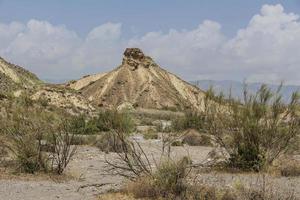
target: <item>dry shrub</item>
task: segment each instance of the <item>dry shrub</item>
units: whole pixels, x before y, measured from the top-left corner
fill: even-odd
[[[238,198],[236,194],[232,191],[231,192],[228,188],[228,190],[223,191],[223,193],[221,194],[219,199],[222,200],[238,200]]]
[[[268,189],[262,188],[243,188],[238,191],[239,197],[239,199],[246,200],[297,200],[297,199],[294,195],[294,193],[289,191],[283,192],[277,192],[279,191],[273,188],[266,188]]]
[[[108,194],[103,194],[99,196],[98,200],[135,200],[137,199],[129,195],[121,193],[106,193]]]
[[[72,141],[72,145],[94,145],[96,143],[97,139],[97,135],[74,135],[74,137]]]
[[[0,161],[1,161],[3,157],[7,156],[8,153],[6,148],[5,141],[4,137],[2,136],[0,136]]]
[[[171,141],[171,146],[183,146],[183,142],[180,140],[173,140],[175,141]]]
[[[144,176],[145,177],[141,177],[134,181],[132,181],[127,184],[125,189],[126,193],[131,194],[136,198],[145,198],[145,197],[149,198],[153,198],[157,197],[156,190],[155,192],[155,187],[153,187],[153,181],[150,177]]]
[[[116,151],[116,159],[111,160],[105,159],[108,166],[106,170],[107,172],[113,175],[119,175],[131,180],[134,180],[142,176],[152,176],[153,172],[152,164],[151,164],[149,159],[145,152],[141,146],[137,141],[128,139],[127,135],[122,132],[118,130],[115,130],[110,133],[114,141],[110,146],[115,153]]]
[[[126,187],[126,191],[130,194],[133,194],[137,198],[149,198],[156,199],[160,197],[167,199],[174,199],[175,197],[179,197],[184,196],[187,188],[186,178],[188,174],[187,165],[188,167],[189,159],[185,157],[177,162],[169,160],[165,161],[160,164],[155,172],[150,176],[141,176],[133,182],[132,182]]]
[[[238,195],[239,199],[246,200],[297,200],[293,189],[286,189],[283,193],[283,190],[281,190],[270,180],[263,174],[263,175],[258,177],[257,181],[248,185],[247,186],[240,183],[240,184],[236,185],[235,190],[236,194]]]
[[[195,185],[197,186],[191,186],[190,189],[189,187],[185,196],[185,199],[190,200],[194,199],[197,200],[203,200],[201,199],[210,200],[217,200],[217,192],[215,188],[210,186],[199,186]]]
[[[200,134],[196,131],[192,131],[194,130],[190,131],[186,134],[183,137],[183,143],[187,144],[191,146],[212,146],[211,140],[210,136],[205,135],[201,134]]]
[[[299,160],[291,159],[293,160],[289,160],[281,164],[280,168],[280,172],[282,176],[290,177],[295,176],[300,176],[300,162]]]
[[[227,189],[221,190],[215,188],[217,187],[202,185],[191,185],[181,181],[182,186],[180,187],[175,186],[173,182],[169,182],[170,179],[163,180],[160,178],[165,178],[165,175],[158,179],[160,180],[156,180],[149,177],[142,177],[133,182],[131,182],[126,186],[125,191],[128,195],[133,195],[134,198],[139,199],[158,199],[171,200],[175,199],[190,200],[239,200],[236,194],[231,191]],[[163,183],[157,183],[161,181]]]
[[[158,139],[158,137],[159,139],[158,134],[155,130],[150,129],[146,131],[143,135],[144,139],[148,140],[149,139]]]
[[[99,148],[102,151],[107,153],[112,152],[121,153],[125,150],[122,147],[122,142],[118,136],[117,138],[117,135],[111,132],[106,132],[96,141],[95,146]]]
[[[67,120],[64,120],[60,125],[56,131],[56,132],[52,133],[52,140],[54,148],[54,152],[52,152],[51,157],[52,167],[52,171],[56,172],[58,174],[62,174],[68,165],[70,161],[75,154],[76,150],[76,146],[72,145],[74,137],[73,129],[71,127],[71,122]]]
[[[166,196],[169,194],[173,194],[177,196],[180,196],[186,189],[186,184],[185,180],[188,174],[187,169],[187,164],[188,166],[190,160],[186,157],[183,158],[183,159],[177,162],[169,161],[163,162],[158,168],[155,174],[154,175],[154,185],[162,196]]]

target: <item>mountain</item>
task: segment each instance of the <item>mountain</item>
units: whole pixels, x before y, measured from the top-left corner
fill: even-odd
[[[20,89],[28,89],[33,88],[33,87],[41,82],[37,76],[21,67],[10,63],[0,57],[0,91],[3,92],[9,92],[14,91]]]
[[[124,53],[122,64],[118,67],[110,72],[99,74],[85,76],[79,80],[69,82],[67,86],[78,91],[91,101],[100,107],[117,107],[125,103],[133,105],[135,107],[157,109],[183,110],[188,108],[199,109],[203,109],[203,102],[204,92],[191,84],[182,80],[175,75],[163,69],[154,62],[151,57],[146,56],[139,48],[127,48]]]
[[[226,80],[221,81],[207,80],[197,80],[199,81],[194,81],[191,83],[207,91],[212,85],[216,93],[218,93],[223,92],[227,97],[229,94],[231,89],[231,94],[233,98],[242,99],[243,95],[244,83],[236,81]],[[283,97],[284,102],[288,102],[293,92],[298,91],[300,91],[300,86],[292,85],[283,85],[282,88],[281,93]],[[247,88],[249,92],[253,94],[260,88],[263,83],[247,83]],[[271,88],[275,93],[276,89],[277,91],[278,85],[272,84],[267,84],[269,88]]]

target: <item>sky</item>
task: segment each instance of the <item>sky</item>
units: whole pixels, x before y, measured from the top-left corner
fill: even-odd
[[[293,84],[300,85],[300,0],[269,1],[255,0],[248,1],[232,0],[136,0],[0,0],[0,56],[37,74],[41,79],[55,81],[76,79],[84,75],[108,71],[120,65],[125,47],[139,47],[148,55],[154,58],[156,62],[166,69],[189,81],[200,79],[231,80],[255,82],[278,83],[283,81],[287,84]]]

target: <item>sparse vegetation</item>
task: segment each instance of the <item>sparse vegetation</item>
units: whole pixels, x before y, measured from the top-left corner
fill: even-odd
[[[207,135],[203,134],[201,134],[196,131],[194,131],[192,130],[185,134],[184,134],[182,142],[191,146],[212,146],[212,144],[211,137]]]
[[[116,135],[111,132],[106,132],[96,141],[95,146],[99,148],[102,151],[107,153],[112,152],[122,153],[124,150],[124,148],[122,148],[122,142]]]
[[[158,169],[156,173],[156,179],[154,180],[148,177],[142,177],[133,182],[130,182],[125,188],[125,193],[138,199],[156,199],[169,200],[173,199],[192,200],[267,200],[298,200],[293,190],[288,190],[283,193],[278,190],[273,184],[272,182],[267,181],[265,177],[259,178],[254,184],[246,185],[240,182],[233,186],[228,188],[220,185],[216,186],[196,182],[192,183],[188,183],[187,178],[181,176],[180,169],[174,164],[167,167],[162,170]],[[179,179],[180,176],[183,179]]]
[[[96,121],[93,117],[93,119],[89,119],[84,115],[80,114],[82,115],[77,116],[73,116],[70,123],[70,127],[73,131],[75,135],[93,135],[99,132],[99,130],[97,126]]]
[[[127,178],[133,180],[144,175],[147,176],[152,176],[153,169],[149,159],[147,155],[143,149],[138,142],[130,141],[124,133],[119,130],[112,130],[110,136],[113,137],[114,141],[118,141],[119,143],[113,142],[112,148],[114,152],[117,152],[117,157],[116,162],[105,159],[109,167],[107,170],[108,173],[112,173],[114,175],[119,175]]]
[[[160,164],[155,172],[150,176],[140,176],[136,181],[129,184],[127,188],[127,192],[132,193],[135,198],[149,198],[156,199],[160,197],[163,198],[168,198],[173,199],[173,198],[182,196],[183,197],[186,190],[187,189],[186,180],[188,173],[187,167],[189,160],[188,158],[184,158],[177,162],[169,160],[165,161]]]
[[[204,117],[203,113],[199,112],[193,112],[189,111],[191,112],[186,112],[184,116],[180,117],[178,117],[172,120],[172,127],[173,131],[182,131],[190,129],[194,129],[199,130],[199,131],[204,129]]]
[[[154,129],[150,129],[146,131],[143,135],[144,139],[147,139],[145,140],[150,139],[158,139],[158,135],[157,131],[153,130]]]
[[[253,170],[257,171],[261,170],[265,167],[271,165],[278,156],[285,152],[292,146],[300,132],[300,128],[299,117],[297,113],[297,109],[299,105],[299,97],[297,93],[294,93],[289,104],[283,104],[280,92],[280,88],[274,93],[263,84],[259,91],[253,95],[248,94],[247,89],[244,90],[244,98],[243,102],[239,103],[232,99],[224,101],[221,97],[218,100],[226,103],[222,105],[217,104],[213,101],[215,98],[212,90],[207,93],[205,116],[206,128],[209,133],[216,138],[216,142],[230,155],[228,162],[230,167],[238,168],[246,170]]]
[[[13,154],[17,163],[17,167],[20,171],[30,173],[34,173],[37,171],[42,170],[47,171],[48,167],[47,162],[47,158],[41,150],[42,148],[42,139],[45,134],[47,134],[45,125],[43,122],[41,114],[36,112],[31,112],[29,115],[26,110],[18,110],[17,112],[13,113],[10,119],[6,121],[6,126],[3,131],[7,139],[7,147]]]
[[[112,129],[117,129],[127,134],[131,133],[134,130],[135,126],[133,121],[129,113],[127,112],[119,112],[116,110],[104,110],[106,111],[101,111],[96,119],[96,125],[99,131],[109,131]]]
[[[5,110],[9,111],[9,113],[6,117],[2,119],[6,123],[2,125],[1,134],[5,139],[5,147],[12,155],[17,165],[16,167],[19,171],[27,173],[34,173],[40,171],[49,172],[54,172],[61,174],[68,163],[74,152],[71,146],[71,139],[74,134],[69,125],[67,130],[66,126],[56,125],[56,123],[61,124],[61,119],[57,117],[54,113],[42,111],[34,102],[28,104],[23,102],[29,102],[22,96],[11,104],[6,105]],[[66,117],[65,114],[59,117]],[[69,122],[69,118],[64,119]]]
[[[262,175],[262,176],[258,178],[257,182],[251,184],[247,186],[241,183],[237,184],[234,191],[236,194],[238,198],[236,199],[255,200],[298,200],[296,199],[294,191],[289,189],[282,193],[278,189],[272,182],[268,181],[265,175]]]
[[[52,161],[52,170],[56,172],[58,174],[62,174],[66,168],[69,163],[71,159],[74,155],[76,151],[76,146],[72,146],[72,145],[74,138],[74,134],[73,130],[69,121],[65,120],[59,126],[57,130],[57,131],[52,133],[52,145],[54,146],[54,150],[51,157],[52,158],[51,163]]]
[[[291,159],[289,160],[285,160],[281,163],[280,170],[280,174],[283,176],[289,177],[293,177],[300,176],[300,161],[295,159]]]

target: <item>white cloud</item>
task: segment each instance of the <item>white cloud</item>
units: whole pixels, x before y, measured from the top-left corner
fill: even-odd
[[[190,80],[196,79],[200,77],[206,77],[218,79],[227,79],[242,80],[246,78],[251,81],[264,81],[275,82],[284,80],[288,83],[300,84],[300,41],[300,24],[298,15],[285,12],[283,6],[279,5],[263,5],[259,14],[253,16],[246,27],[238,31],[234,38],[226,38],[221,29],[221,25],[215,21],[206,20],[193,30],[180,30],[172,29],[167,32],[150,32],[138,38],[126,39],[122,33],[122,25],[118,23],[106,23],[94,28],[84,37],[80,37],[73,31],[63,26],[51,24],[45,21],[31,20],[26,24],[15,22],[8,24],[0,24],[0,53],[12,61],[26,66],[43,77],[60,78],[76,77],[80,74],[99,72],[109,70],[121,63],[122,52],[126,47],[133,46],[141,47],[147,54],[153,57],[164,67]]]
[[[34,59],[46,61],[52,61],[55,59],[60,59],[64,57],[68,56],[72,49],[74,49],[78,44],[79,40],[77,36],[74,32],[68,30],[62,26],[57,26],[55,27],[47,22],[34,20],[30,20],[27,24],[25,29],[17,35],[14,39],[8,46],[5,53],[11,55],[18,56],[23,55],[28,56],[28,59]]]
[[[9,24],[2,24],[0,23],[0,51],[2,55],[3,53],[1,50],[5,49],[5,47],[6,47],[16,38],[19,33],[23,31],[25,27],[23,24],[17,22],[13,22]]]
[[[86,40],[91,42],[97,40],[104,41],[102,42],[109,41],[118,40],[121,36],[121,24],[119,23],[116,24],[112,23],[107,23],[93,29],[87,36]]]
[[[189,31],[185,30],[180,31],[174,30],[170,30],[168,33],[164,34],[160,32],[151,32],[140,38],[129,41],[129,46],[137,46],[143,49],[149,54],[153,56],[165,66],[169,66],[174,69],[180,67],[184,70],[190,70],[206,62],[206,58],[217,55],[220,48],[225,39],[223,35],[220,31],[221,27],[218,23],[211,21],[205,21],[201,24],[194,30]],[[202,62],[196,65],[196,61],[202,60]]]
[[[253,17],[247,27],[238,31],[237,36],[226,43],[225,51],[229,52],[234,59],[235,57],[235,62],[239,64],[240,70],[244,70],[252,75],[259,74],[263,75],[261,81],[268,81],[269,74],[275,74],[280,79],[300,84],[300,73],[294,73],[300,69],[300,27],[299,16],[291,13],[289,14],[285,13],[283,7],[280,5],[264,5],[261,10],[260,14]]]
[[[73,64],[78,65],[82,68],[89,68],[89,70],[95,73],[100,70],[108,70],[114,67],[121,62],[120,60],[122,56],[122,51],[125,46],[123,46],[121,38],[121,24],[106,23],[93,29],[87,36],[81,45],[76,51],[73,56]]]
[[[7,58],[12,62],[17,63],[26,67],[44,78],[61,79],[66,79],[75,77],[91,68],[96,67],[107,66],[106,71],[118,62],[115,58],[121,55],[120,48],[121,24],[107,23],[93,29],[85,38],[81,38],[74,32],[61,25],[55,26],[46,21],[31,20],[26,24],[16,23],[12,23],[8,25],[0,24],[0,49],[1,55]]]

